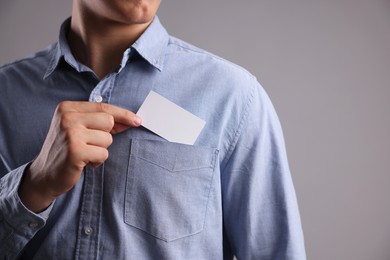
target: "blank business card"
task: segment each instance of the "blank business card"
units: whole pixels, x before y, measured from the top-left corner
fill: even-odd
[[[205,121],[189,112],[162,96],[153,91],[151,91],[148,95],[136,114],[141,117],[143,126],[153,132],[165,139],[171,142],[193,145],[205,125]]]

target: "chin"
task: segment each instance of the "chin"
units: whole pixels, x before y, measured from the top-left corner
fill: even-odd
[[[122,13],[121,21],[128,24],[144,24],[149,23],[153,20],[155,16],[155,12],[150,12],[146,11],[142,12],[130,12],[132,11],[126,13]]]
[[[123,18],[125,19],[132,24],[141,24],[150,23],[154,18],[158,9],[160,1],[155,1],[154,5],[150,3],[144,3],[147,1],[138,0],[134,0],[136,1],[140,1],[138,5],[127,6],[130,8],[124,8],[123,7],[122,12],[125,17]]]

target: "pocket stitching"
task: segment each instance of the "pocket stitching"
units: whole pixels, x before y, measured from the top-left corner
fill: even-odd
[[[176,169],[169,169],[169,168],[147,159],[140,156],[138,156],[134,154],[130,155],[136,158],[140,159],[156,166],[169,171],[172,172],[183,172],[197,170],[208,168],[214,169],[213,168],[213,163],[215,159],[213,158],[211,161],[211,165],[198,167],[191,167]]]

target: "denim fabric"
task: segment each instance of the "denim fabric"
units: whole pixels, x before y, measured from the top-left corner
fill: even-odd
[[[305,259],[304,243],[297,203],[287,160],[281,127],[271,102],[256,78],[240,67],[168,35],[156,16],[154,21],[138,40],[124,52],[122,61],[118,68],[101,80],[87,67],[74,60],[66,40],[69,19],[62,25],[59,41],[34,56],[0,67],[0,259],[14,259],[23,254],[25,259],[232,259],[234,255],[239,259]],[[206,125],[193,146],[169,142],[142,127],[130,129],[114,136],[108,160],[98,168],[86,167],[80,180],[73,189],[57,198],[49,212],[48,218],[30,211],[20,201],[17,192],[25,167],[38,154],[50,125],[51,118],[58,103],[67,100],[94,102],[100,100],[136,112],[151,89],[206,121]]]

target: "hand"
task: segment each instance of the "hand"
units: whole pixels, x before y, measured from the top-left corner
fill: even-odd
[[[81,176],[83,170],[86,165],[99,166],[109,157],[107,148],[112,144],[112,134],[119,133],[131,127],[136,127],[140,126],[141,122],[140,118],[130,111],[111,105],[103,103],[77,102],[66,101],[59,104],[52,119],[51,125],[41,150],[39,154],[25,173],[23,180],[19,189],[19,196],[26,207],[35,212],[41,211],[48,207],[56,197],[68,191],[77,183]]]

